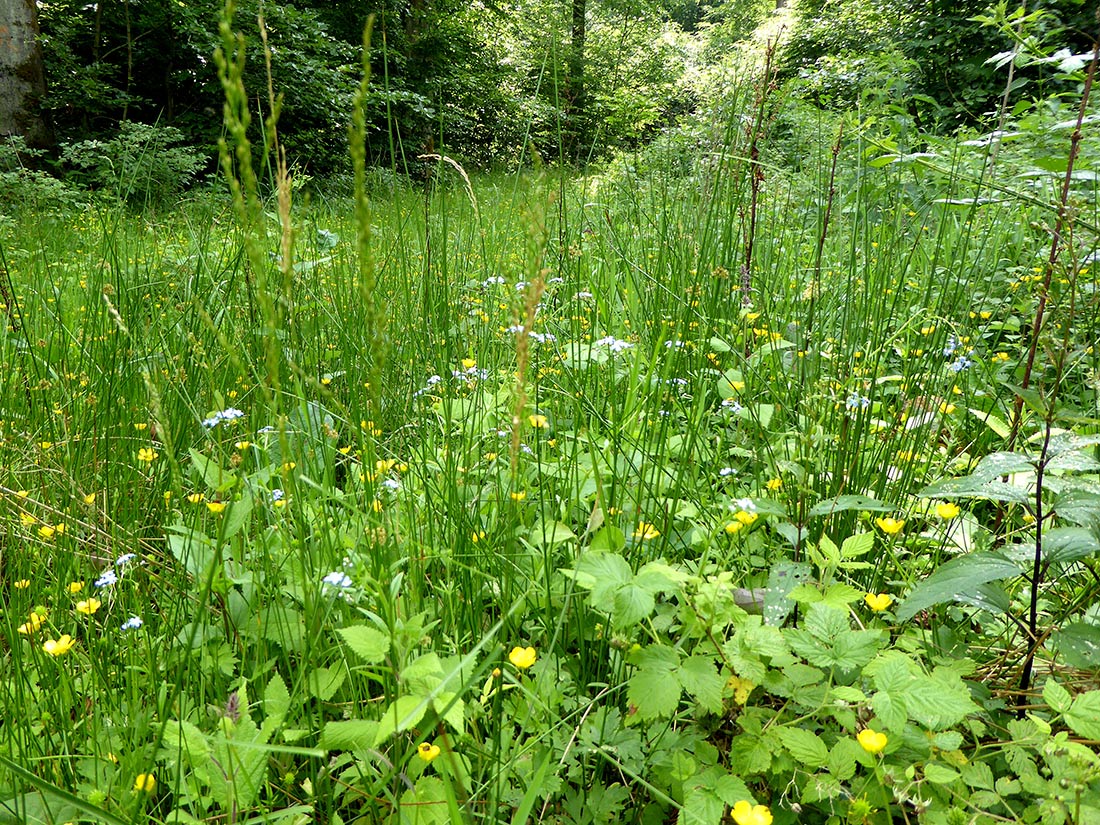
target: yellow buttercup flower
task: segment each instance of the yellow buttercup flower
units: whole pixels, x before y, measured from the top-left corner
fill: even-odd
[[[886,747],[888,740],[886,734],[874,731],[873,729],[865,728],[858,733],[856,738],[861,747],[867,752],[873,754],[878,754]]]
[[[527,494],[526,495],[526,491],[519,490],[521,491],[514,491],[510,493],[510,498],[514,501],[521,501],[525,499]]]
[[[134,785],[134,791],[151,793],[155,789],[156,783],[155,776],[151,773],[147,774],[143,773],[137,775]]]
[[[956,504],[949,502],[942,502],[935,505],[935,513],[940,519],[949,520],[956,518],[960,512],[960,508]]]
[[[510,652],[508,657],[510,662],[518,669],[526,669],[530,667],[535,663],[537,656],[536,651],[534,647],[522,647],[516,646]]]
[[[473,543],[477,543],[486,538],[486,531],[474,531],[471,535],[471,540]]]
[[[83,500],[86,505],[91,505],[95,503],[96,497],[96,493],[89,493],[84,496]]]
[[[464,358],[461,362],[462,367],[466,370],[473,369],[476,365],[476,360],[472,358]]]
[[[75,594],[80,592],[84,587],[84,581],[73,581],[68,584],[67,589],[70,594]]]
[[[20,590],[29,588],[30,584],[30,579],[21,579],[14,582],[13,585],[14,589]]]
[[[734,515],[734,517],[737,521],[745,526],[751,526],[759,517],[759,513],[750,512],[743,510],[739,510]]]
[[[205,495],[200,492],[196,492],[187,495],[186,498],[189,503],[194,504],[199,504],[205,500]]]
[[[541,414],[533,414],[528,416],[528,422],[530,426],[537,429],[546,428],[548,425],[548,420],[546,416]]]
[[[157,459],[158,453],[150,447],[143,447],[138,450],[137,457],[139,462],[150,464]]]
[[[91,616],[103,605],[99,599],[93,597],[86,600],[82,600],[76,603],[76,612]]]
[[[660,536],[660,533],[654,525],[646,522],[640,522],[633,534],[633,538],[646,540],[655,538]]]
[[[725,524],[724,530],[726,533],[732,535],[740,531],[745,525],[739,521],[733,521]]]
[[[40,628],[44,621],[45,617],[37,612],[31,611],[28,621],[20,625],[17,629],[20,634],[25,635],[30,635]]]
[[[875,519],[875,523],[882,531],[888,535],[895,535],[901,532],[905,524],[905,520],[901,520],[890,517],[880,517]]]
[[[38,528],[38,536],[45,540],[49,540],[53,538],[56,532],[56,528],[49,525],[43,525]]]
[[[781,489],[783,485],[783,482],[781,478],[775,477],[766,482],[765,487],[770,491],[777,491]]]
[[[210,501],[205,503],[209,511],[215,515],[223,513],[228,505],[224,502],[214,501]]]
[[[47,653],[53,656],[58,657],[64,655],[72,648],[75,643],[75,639],[66,634],[55,640],[50,638],[43,644],[42,649]]]
[[[441,752],[441,748],[436,745],[425,742],[419,745],[417,751],[417,756],[425,762],[429,763],[435,759]]]
[[[732,808],[731,814],[736,825],[771,825],[773,818],[769,808],[763,805],[754,805],[746,800],[740,800]]]
[[[865,602],[872,611],[879,612],[886,610],[892,604],[893,599],[889,594],[883,593],[876,594],[868,593],[865,597]]]

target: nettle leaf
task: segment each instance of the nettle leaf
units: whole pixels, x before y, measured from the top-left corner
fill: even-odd
[[[633,658],[638,670],[629,678],[627,700],[636,707],[641,718],[645,720],[672,715],[678,707],[681,693],[681,685],[678,674],[680,662],[679,655],[675,649],[662,645],[650,645],[637,653]]]
[[[265,716],[262,729],[264,733],[264,740],[267,741],[274,729],[282,725],[290,709],[290,694],[284,682],[278,673],[274,672],[264,691],[264,710]]]
[[[719,714],[723,710],[722,693],[725,681],[717,670],[714,658],[706,656],[692,656],[682,662],[678,675],[683,689],[697,701],[703,708],[712,713]]]
[[[1087,739],[1094,740],[1100,739],[1100,690],[1094,690],[1079,695],[1074,698],[1069,709],[1064,715],[1065,722],[1075,733]]]
[[[624,629],[633,626],[651,614],[655,607],[655,599],[652,593],[632,582],[617,588],[614,592],[610,607],[603,605],[597,606],[611,615],[613,625],[618,629]]]
[[[811,664],[821,667],[830,667],[844,669],[861,668],[870,662],[885,640],[885,633],[880,630],[868,630],[854,631],[850,629],[847,611],[822,602],[810,605],[803,628],[788,631],[787,637],[792,649]]]
[[[1032,500],[1032,494],[1028,489],[998,480],[985,481],[971,476],[961,478],[949,479],[934,483],[924,488],[918,495],[924,498],[937,498],[960,499],[972,498],[1009,503],[1026,504]]]
[[[1053,509],[1060,519],[1079,526],[1095,528],[1100,525],[1100,496],[1093,492],[1075,489],[1066,491],[1057,497]]]
[[[824,767],[828,760],[829,749],[821,738],[811,731],[801,728],[781,727],[776,732],[778,737],[785,747],[797,761],[806,766],[813,769]]]
[[[905,704],[910,719],[933,731],[944,730],[958,724],[969,714],[978,712],[980,708],[972,701],[969,690],[956,673],[938,667],[931,676],[919,675],[904,689]]]
[[[976,589],[982,584],[1021,575],[1021,565],[997,552],[990,551],[972,553],[949,561],[936,570],[926,579],[915,587],[897,609],[896,616],[899,622],[907,621],[921,611],[940,604],[951,602],[972,603],[973,599],[981,595]]]
[[[377,629],[363,625],[356,625],[336,629],[347,646],[368,664],[378,664],[384,661],[390,647],[390,638]]]

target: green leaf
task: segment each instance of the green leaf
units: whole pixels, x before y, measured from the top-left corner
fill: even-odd
[[[631,582],[615,590],[609,612],[612,618],[612,622],[615,628],[621,630],[629,628],[637,624],[651,614],[655,606],[655,598],[648,590]]]
[[[446,788],[443,781],[433,776],[423,776],[417,780],[413,789],[405,791],[401,797],[399,825],[446,825],[450,820],[447,799]]]
[[[863,752],[861,747],[855,739],[848,737],[844,737],[836,742],[829,750],[826,766],[832,776],[841,781],[847,781],[855,775],[859,755]]]
[[[367,750],[375,747],[379,722],[372,720],[350,720],[346,721],[331,721],[326,723],[320,738],[319,746],[327,750]]]
[[[902,622],[907,621],[921,611],[937,605],[949,602],[971,603],[979,585],[990,582],[1020,575],[1021,571],[1020,565],[995,552],[976,552],[952,560],[944,564],[911,591],[909,595],[899,606],[896,613],[897,621]]]
[[[861,600],[865,596],[865,592],[845,583],[839,583],[830,586],[825,592],[823,598],[823,602],[842,609],[848,605]]]
[[[926,779],[930,782],[936,784],[950,784],[961,778],[960,774],[955,770],[935,762],[931,762],[924,765],[924,774]]]
[[[189,451],[192,464],[207,487],[216,492],[223,493],[232,489],[237,484],[237,477],[232,473],[224,470],[214,461],[192,447]]]
[[[384,661],[390,647],[390,639],[378,629],[362,625],[357,625],[336,629],[347,646],[368,664],[378,664]]]
[[[783,727],[776,730],[777,735],[784,746],[798,762],[812,769],[817,769],[825,766],[829,755],[829,749],[821,738],[814,733],[803,728]]]
[[[346,671],[343,667],[323,668],[311,669],[306,678],[307,684],[310,695],[324,702],[331,700],[346,678]]]
[[[1052,563],[1062,563],[1088,557],[1100,553],[1100,539],[1091,531],[1083,527],[1061,527],[1048,530],[1043,534],[1043,556]]]
[[[681,686],[678,675],[679,667],[679,656],[673,648],[660,645],[650,645],[636,654],[635,659],[638,669],[629,679],[627,696],[629,701],[637,707],[639,716],[644,720],[673,715],[678,706],[681,693]]]
[[[1065,722],[1076,734],[1090,740],[1100,740],[1100,690],[1094,690],[1079,695],[1074,698],[1068,711],[1064,715]]]
[[[810,509],[808,517],[828,516],[834,513],[855,510],[859,511],[888,512],[894,510],[892,506],[884,504],[876,499],[861,495],[843,495],[819,502]]]
[[[577,539],[574,533],[566,524],[556,521],[537,523],[531,530],[530,537],[533,545],[537,547],[552,547],[558,544]]]
[[[581,557],[576,566],[577,584],[591,590],[589,600],[592,606],[605,612],[610,612],[614,590],[632,580],[633,574],[630,566],[622,556],[615,553],[589,550]]]
[[[778,627],[782,625],[796,604],[788,597],[794,588],[810,580],[813,573],[807,564],[793,562],[778,562],[771,567],[764,599],[764,620],[766,624]]]
[[[433,703],[433,707],[444,721],[460,734],[464,732],[465,714],[465,705],[455,692],[442,692],[437,695]]]
[[[904,694],[905,705],[910,719],[933,731],[943,730],[958,724],[968,715],[979,711],[978,706],[972,701],[969,691],[957,674],[937,667],[932,676],[917,676],[906,688]]]
[[[378,724],[374,743],[376,747],[393,736],[415,726],[423,717],[427,709],[427,704],[422,697],[414,695],[408,695],[397,698],[386,710]]]
[[[278,672],[273,672],[264,690],[264,710],[265,716],[263,728],[269,735],[272,730],[283,724],[290,709],[290,694],[284,682]]]
[[[851,559],[861,557],[872,550],[875,542],[875,533],[867,532],[858,534],[848,537],[843,543],[841,549],[841,554],[844,559]]]
[[[1051,638],[1051,646],[1057,650],[1068,665],[1083,669],[1100,668],[1100,627],[1084,621],[1076,621],[1056,631]]]
[[[678,825],[720,825],[724,813],[725,805],[712,789],[705,784],[697,784],[693,783],[685,787],[683,805],[680,810],[676,821]]]
[[[227,507],[224,513],[224,522],[222,538],[226,540],[240,532],[247,525],[253,511],[253,500],[248,496],[227,502]]]
[[[692,656],[682,662],[679,672],[679,678],[684,690],[696,700],[706,710],[715,714],[721,713],[723,708],[722,693],[725,682],[718,671],[713,658],[706,656]]]
[[[1001,438],[1006,439],[1011,435],[1011,427],[1004,420],[990,412],[973,408],[967,408],[969,412],[985,424]]]
[[[1062,686],[1052,679],[1048,679],[1045,684],[1042,692],[1043,698],[1047,705],[1056,713],[1063,714],[1069,710],[1072,702],[1072,698],[1068,691]]]

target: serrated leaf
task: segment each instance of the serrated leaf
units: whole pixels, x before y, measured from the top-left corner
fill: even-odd
[[[592,606],[605,612],[610,612],[614,592],[618,587],[632,580],[633,574],[630,566],[623,557],[615,553],[600,551],[589,551],[582,556],[576,566],[578,584],[590,589],[589,600]]]
[[[806,766],[813,769],[824,767],[828,759],[829,749],[817,734],[802,728],[782,727],[775,732],[785,747],[797,761]]]
[[[968,602],[976,592],[979,585],[1020,575],[1021,565],[994,552],[977,552],[948,561],[912,590],[909,595],[898,607],[896,617],[899,622],[907,621],[921,611],[940,604],[951,602]]]
[[[376,731],[374,745],[379,746],[393,736],[415,726],[423,717],[427,709],[427,704],[422,697],[413,695],[400,696],[388,707],[380,720]]]
[[[904,695],[891,693],[886,691],[878,691],[871,697],[871,706],[874,713],[881,721],[886,730],[899,732],[903,730],[907,720],[907,710],[905,706]]]
[[[1061,685],[1052,679],[1048,679],[1044,686],[1042,694],[1045,702],[1056,713],[1063,714],[1069,710],[1072,702],[1072,698],[1068,691]]]
[[[1011,427],[1004,420],[990,412],[973,408],[967,408],[969,412],[985,424],[1001,438],[1006,439],[1011,435]]]
[[[447,798],[447,790],[442,780],[432,776],[422,776],[417,780],[413,789],[405,791],[401,797],[400,816],[399,825],[446,825],[451,821]]]
[[[681,685],[678,677],[679,656],[673,648],[660,645],[650,645],[636,655],[638,670],[629,678],[627,700],[636,707],[641,718],[645,720],[672,715],[678,707],[681,693]]]
[[[935,762],[931,762],[924,765],[924,775],[927,780],[935,784],[950,784],[959,779],[961,775],[955,770]]]
[[[684,801],[677,818],[677,825],[720,825],[724,812],[724,803],[709,786],[692,783],[684,789]]]
[[[355,625],[336,629],[346,645],[368,664],[378,664],[384,661],[390,647],[390,638],[376,628],[360,625]]]
[[[331,721],[326,723],[320,738],[319,746],[327,750],[366,750],[375,747],[378,722],[373,720],[349,720],[345,721]]]
[[[634,626],[650,615],[655,607],[655,598],[651,592],[632,582],[617,588],[614,592],[610,608],[601,606],[600,608],[610,613],[614,627],[621,630]]]
[[[290,694],[284,682],[278,672],[273,672],[265,688],[264,695],[264,711],[265,717],[263,727],[265,731],[279,727],[285,720],[290,708]]]
[[[692,656],[682,662],[678,674],[683,689],[690,695],[706,710],[715,714],[721,713],[723,708],[722,693],[725,683],[718,671],[714,660],[707,656]]]
[[[926,487],[918,494],[923,498],[963,499],[970,498],[1009,503],[1026,504],[1031,501],[1032,496],[1028,489],[997,480],[983,481],[970,476],[937,482]]]
[[[765,624],[780,627],[794,608],[794,602],[788,596],[794,588],[810,580],[813,573],[807,564],[793,562],[778,562],[771,567],[764,599],[765,603],[763,612]]]
[[[825,592],[823,596],[823,602],[839,608],[843,608],[864,598],[865,592],[845,583],[837,583],[829,587]]]
[[[855,739],[846,737],[839,740],[830,748],[826,766],[832,776],[843,782],[852,778],[855,774],[857,766],[857,759],[862,752],[862,748]]]
[[[436,696],[433,705],[444,721],[459,733],[464,733],[465,713],[465,704],[462,699],[457,698],[458,694],[451,692],[442,692]]]
[[[841,547],[841,554],[844,559],[853,559],[864,555],[872,550],[874,546],[875,538],[874,533],[868,532],[853,535],[845,539]]]
[[[537,547],[552,547],[558,544],[577,539],[575,534],[566,524],[556,521],[538,523],[533,527],[529,535],[533,545]]]
[[[1088,557],[1100,553],[1100,539],[1089,530],[1083,527],[1060,527],[1045,531],[1043,535],[1043,556],[1052,563],[1062,563]]]
[[[978,706],[971,700],[969,691],[957,675],[937,669],[932,676],[918,676],[907,686],[904,696],[909,718],[930,730],[937,731],[952,727],[960,722],[968,715],[979,711]]]
[[[1064,715],[1065,722],[1076,734],[1090,740],[1100,740],[1100,690],[1094,690],[1079,695],[1074,698],[1068,711]]]

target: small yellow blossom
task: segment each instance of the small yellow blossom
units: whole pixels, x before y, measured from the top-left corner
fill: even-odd
[[[417,751],[417,756],[425,762],[429,763],[435,759],[440,754],[441,750],[438,745],[431,744],[424,742],[419,745]]]
[[[872,611],[879,612],[886,610],[892,604],[893,599],[889,594],[883,593],[876,594],[868,593],[865,597],[864,601]]]
[[[476,366],[476,360],[472,358],[464,358],[461,362],[462,367],[467,370],[472,369]]]
[[[766,483],[766,488],[770,491],[777,491],[781,489],[783,485],[782,479],[778,477],[770,479]]]
[[[86,505],[91,505],[95,503],[96,497],[96,493],[91,493],[84,495],[83,500]]]
[[[252,446],[250,441],[244,440],[235,442],[235,448],[239,450],[247,450]]]
[[[187,501],[192,504],[199,504],[205,500],[205,495],[200,492],[196,492],[190,494],[186,496]]]
[[[58,657],[64,655],[72,648],[75,643],[75,639],[66,634],[55,640],[50,638],[43,644],[42,649],[47,653],[53,656]]]
[[[633,538],[646,540],[655,538],[660,536],[659,530],[652,524],[645,522],[640,522],[633,534]]]
[[[84,581],[72,581],[67,586],[68,592],[71,594],[75,594],[80,592],[84,587]]]
[[[865,728],[858,733],[856,738],[861,747],[867,752],[873,754],[878,754],[886,747],[888,740],[886,734],[875,731],[869,728]]]
[[[740,800],[733,807],[731,811],[732,818],[736,825],[771,825],[773,818],[769,808],[763,805],[753,805],[750,801]]]
[[[875,519],[875,523],[882,531],[888,535],[895,535],[901,532],[905,525],[905,521],[889,517],[880,517]]]
[[[740,531],[745,525],[739,521],[731,521],[725,525],[724,530],[728,535],[733,535]]]
[[[727,689],[732,690],[734,695],[735,702],[739,705],[745,705],[752,691],[756,686],[754,682],[737,676],[732,676],[727,682]]]
[[[53,538],[56,532],[56,528],[49,525],[43,525],[39,527],[37,532],[40,537],[45,540],[49,540]]]
[[[956,504],[949,502],[942,502],[935,505],[935,513],[940,519],[949,520],[956,518],[960,512],[960,508]]]
[[[21,579],[13,582],[13,588],[20,590],[29,588],[30,584],[30,579]]]
[[[743,510],[739,510],[734,515],[736,521],[745,526],[751,526],[759,517],[759,513],[750,512]]]
[[[486,535],[485,531],[474,531],[471,535],[471,540],[473,543],[477,543],[485,539]]]
[[[93,615],[100,608],[102,603],[99,599],[93,597],[86,600],[78,601],[75,608],[77,612],[87,615]]]
[[[53,447],[53,443],[49,441],[42,441],[38,443],[40,447],[43,451],[48,451]]]
[[[30,527],[37,523],[36,517],[26,512],[20,512],[20,520],[23,527]]]
[[[548,420],[546,416],[541,414],[533,414],[528,416],[528,422],[531,427],[537,429],[547,428],[548,424]]]
[[[510,494],[510,498],[514,501],[521,501],[525,499],[527,494],[526,491],[520,490],[518,491],[512,491]]]
[[[205,503],[209,511],[214,514],[220,514],[224,512],[227,506],[227,502],[214,501],[210,501]]]
[[[32,611],[27,622],[20,625],[17,629],[21,635],[30,635],[38,630],[44,622],[45,617],[37,612]]]
[[[148,423],[144,422],[134,422],[133,425],[134,429],[138,431],[145,431],[148,427]]]
[[[143,463],[150,464],[157,459],[158,454],[152,447],[143,447],[138,450],[137,457],[138,461]]]
[[[134,785],[134,791],[139,792],[146,792],[150,793],[155,789],[156,783],[155,776],[151,773],[147,774],[143,773],[137,775]]]
[[[536,651],[534,647],[522,647],[516,646],[510,652],[508,656],[510,662],[518,669],[526,669],[530,667],[535,663],[537,656]]]

